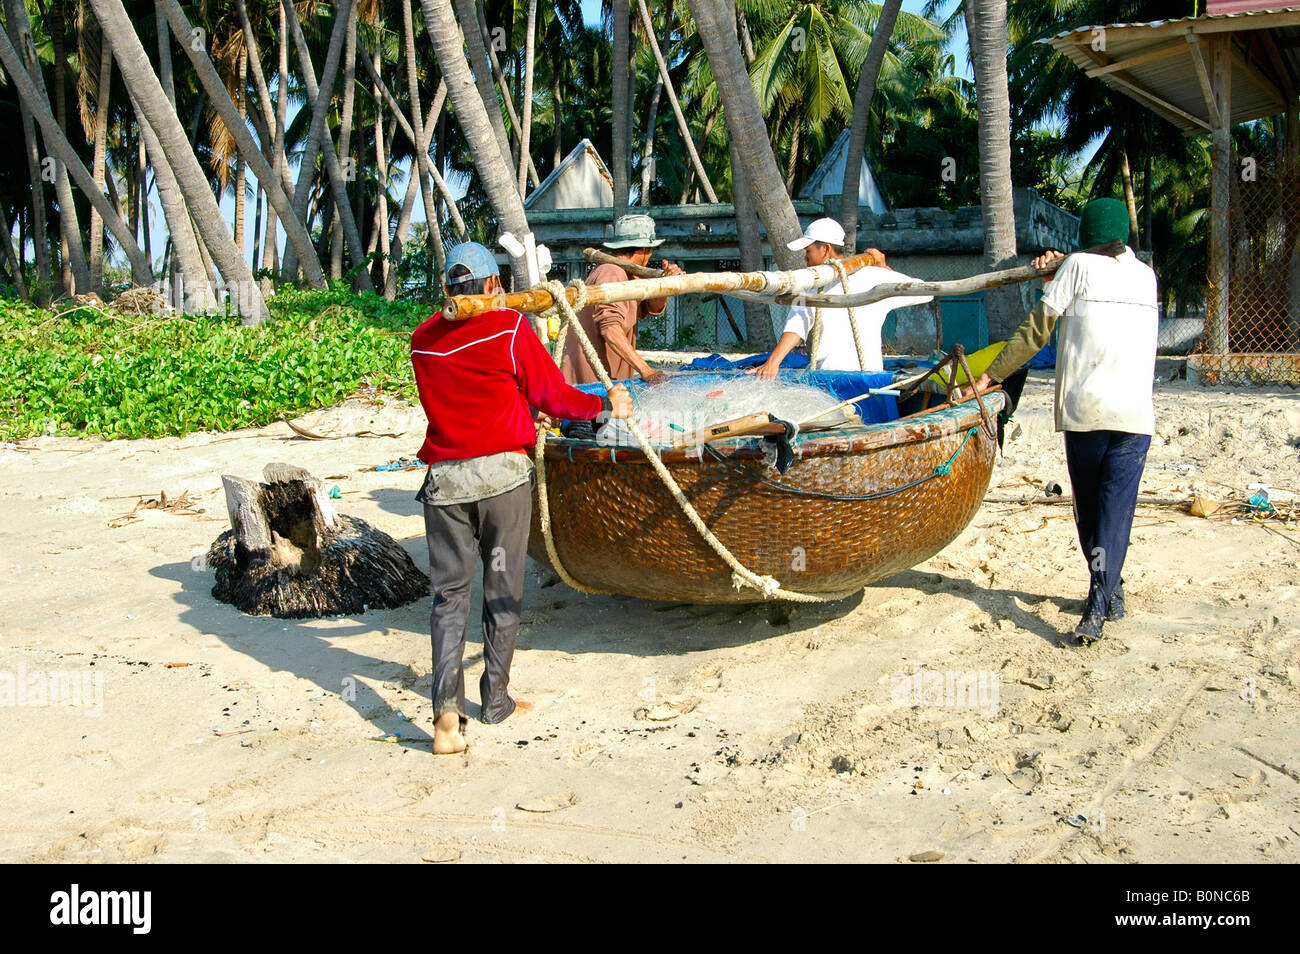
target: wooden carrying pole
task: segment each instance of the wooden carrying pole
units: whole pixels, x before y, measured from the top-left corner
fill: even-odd
[[[830,265],[787,271],[693,273],[586,286],[586,304],[644,300],[695,293],[746,291],[764,293],[769,296],[785,295],[792,296],[839,281],[839,275]],[[443,315],[448,320],[463,320],[496,308],[504,307],[531,314],[544,311],[554,304],[551,293],[544,288],[534,288],[527,291],[496,295],[470,295],[449,297],[444,304]],[[847,271],[851,272],[877,261],[875,253],[870,251],[841,261]],[[571,305],[577,301],[577,288],[567,287],[566,296]]]
[[[834,296],[803,295],[802,301],[806,304],[847,308],[879,302],[889,298],[931,295],[939,297],[969,294],[1005,285],[1018,283],[1054,274],[1059,267],[1062,258],[1040,269],[1030,265],[985,273],[963,279],[933,282],[916,281],[881,284],[863,292]],[[1114,257],[1122,253],[1126,247],[1122,241],[1117,240],[1072,254],[1088,253]]]
[[[700,273],[638,279],[587,286],[587,304],[656,298],[695,293],[725,292],[739,298],[751,298],[781,304],[797,303],[812,307],[846,308],[869,304],[895,297],[963,295],[1052,275],[1060,265],[1055,261],[1042,269],[1029,265],[985,273],[962,279],[933,282],[918,281],[880,284],[865,292],[840,295],[820,295],[807,292],[838,280],[838,275],[827,265],[784,272]],[[446,299],[443,315],[449,320],[462,320],[502,306],[526,313],[537,313],[553,306],[551,292],[537,287],[527,291],[501,295],[456,296]],[[841,261],[849,273],[878,261],[873,250]],[[1118,240],[1081,252],[1113,256],[1121,254],[1127,246]],[[566,287],[566,295],[572,305],[577,300],[577,289]]]

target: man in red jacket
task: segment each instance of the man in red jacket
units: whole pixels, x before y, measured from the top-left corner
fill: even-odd
[[[484,598],[482,615],[484,672],[480,682],[482,720],[490,725],[507,719],[517,707],[507,690],[522,601],[526,551],[531,515],[533,467],[530,452],[537,436],[533,408],[555,418],[590,421],[605,411],[615,418],[629,417],[633,408],[626,388],[617,385],[605,398],[570,387],[525,318],[517,311],[501,307],[463,322],[447,321],[439,311],[412,333],[411,352],[419,398],[429,423],[418,457],[430,467],[417,499],[423,502],[433,598],[431,625],[434,673],[435,754],[464,752],[466,717],[463,656],[475,562],[482,561]],[[502,289],[498,269],[490,250],[476,243],[465,243],[451,250],[447,262],[447,294],[498,294]]]

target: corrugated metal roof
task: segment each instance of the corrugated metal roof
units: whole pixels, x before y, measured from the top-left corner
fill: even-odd
[[[1126,27],[1144,27],[1149,28],[1166,27],[1170,25],[1204,23],[1231,20],[1243,20],[1280,14],[1300,13],[1300,6],[1287,6],[1260,10],[1243,11],[1221,14],[1211,14],[1174,19],[1128,23],[1083,26],[1066,30],[1049,38],[1038,41],[1046,43],[1075,33],[1086,32],[1090,34],[1093,30]],[[1243,26],[1242,29],[1257,29],[1263,27]]]
[[[1067,30],[1044,40],[1091,75],[1158,113],[1189,134],[1205,133],[1213,124],[1212,111],[1206,100],[1196,50],[1209,78],[1212,74],[1210,50],[1205,40],[1217,35],[1233,36],[1230,120],[1234,124],[1284,112],[1300,81],[1300,5],[1148,22],[1089,25]]]

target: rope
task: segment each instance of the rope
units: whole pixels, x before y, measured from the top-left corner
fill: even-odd
[[[859,363],[859,371],[865,372],[866,368],[865,352],[857,319],[855,307],[849,307],[848,314],[852,333]],[[846,296],[849,292],[848,283],[848,273],[841,259],[832,259],[830,263],[840,277],[840,284],[843,292]]]
[[[823,330],[822,306],[818,305],[814,310],[814,316],[808,339],[809,370],[815,370],[817,366],[817,355]],[[859,361],[859,370],[865,370],[865,353],[857,321],[855,308],[848,308],[850,324]],[[839,283],[843,293],[848,294],[848,271],[841,259],[830,259],[829,263],[839,277]]]
[[[732,585],[736,590],[746,585],[759,590],[765,599],[777,598],[797,602],[825,602],[837,600],[858,592],[860,588],[833,594],[809,594],[785,590],[775,578],[756,574],[743,565],[711,531],[685,495],[639,427],[635,413],[628,422],[630,430],[648,461],[688,520],[704,540],[732,571]],[[613,383],[577,317],[573,306],[568,301],[564,286],[559,281],[548,281],[537,286],[551,293],[553,305],[541,314],[548,318],[553,311],[564,316],[561,334],[571,329],[607,392],[613,389]],[[550,520],[548,491],[544,456],[545,430],[540,430],[534,452],[538,475],[539,501],[541,506],[540,523],[548,556],[562,580],[582,592],[601,592],[578,584],[562,565],[554,543]],[[585,300],[585,284],[579,279],[570,283],[576,289],[578,300]]]

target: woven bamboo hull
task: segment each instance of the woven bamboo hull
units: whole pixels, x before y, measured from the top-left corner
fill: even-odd
[[[765,464],[754,441],[719,446],[730,464],[673,451],[664,454],[664,462],[711,530],[747,568],[775,578],[784,588],[818,595],[851,591],[925,561],[957,537],[978,511],[991,475],[997,441],[981,428],[978,406],[971,402],[887,424],[856,428],[797,443],[798,460],[783,477]],[[591,589],[651,599],[698,603],[738,603],[762,601],[762,594],[751,587],[733,588],[731,571],[692,527],[643,456],[637,450],[579,448],[560,442],[547,447],[547,475],[553,531],[558,555],[571,577]],[[971,427],[978,429],[953,462],[951,472],[904,491],[868,501],[839,501],[797,496],[765,486],[753,478],[754,471],[787,485],[828,493],[858,495],[892,489],[926,476],[957,452]],[[549,567],[536,504],[528,552]],[[995,392],[983,399],[992,416],[1000,409],[1004,396]]]

